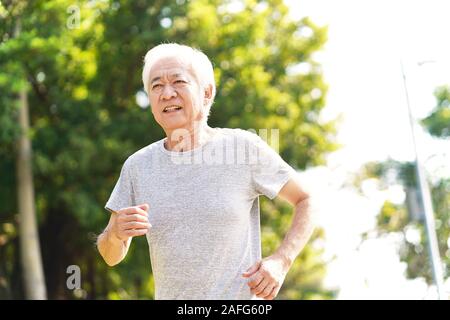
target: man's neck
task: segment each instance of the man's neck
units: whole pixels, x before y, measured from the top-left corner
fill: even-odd
[[[167,138],[164,145],[167,150],[174,151],[182,152],[191,150],[195,148],[199,147],[208,141],[212,135],[214,130],[206,124],[198,124],[197,126],[193,126],[189,128],[182,128],[169,131],[166,131]]]

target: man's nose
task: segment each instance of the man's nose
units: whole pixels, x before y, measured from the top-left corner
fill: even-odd
[[[165,85],[161,94],[161,98],[167,100],[173,98],[171,97],[176,97],[177,94],[173,87],[170,85]]]

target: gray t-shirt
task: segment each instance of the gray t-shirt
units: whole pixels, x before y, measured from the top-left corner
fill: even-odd
[[[261,257],[259,194],[273,199],[295,171],[265,142],[256,134],[239,129],[215,128],[215,135],[204,145],[185,152],[176,152],[165,149],[163,139],[149,145],[136,152],[125,161],[118,180],[106,205],[105,209],[117,211],[123,208],[145,203],[149,204],[149,221],[153,225],[147,235],[154,278],[156,299],[256,299],[246,284],[248,280],[241,275]]]

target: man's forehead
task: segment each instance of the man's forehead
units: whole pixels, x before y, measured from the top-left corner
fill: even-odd
[[[150,76],[152,77],[169,75],[170,76],[181,76],[189,74],[189,68],[183,62],[178,59],[172,58],[162,59],[157,61],[152,67],[150,71]]]
[[[183,76],[188,74],[188,71],[184,69],[180,68],[161,68],[153,70],[150,73],[151,78],[155,77],[168,76],[174,77]]]

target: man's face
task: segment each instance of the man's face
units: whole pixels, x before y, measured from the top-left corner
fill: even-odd
[[[170,131],[181,128],[191,129],[194,123],[201,120],[201,113],[203,106],[203,94],[192,72],[186,65],[176,58],[162,58],[153,65],[150,71],[150,78],[148,91],[152,112],[156,121],[165,131],[170,130]]]

